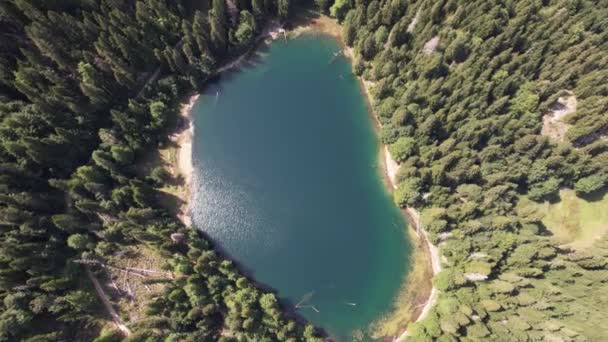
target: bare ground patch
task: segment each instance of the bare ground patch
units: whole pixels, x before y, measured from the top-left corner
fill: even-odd
[[[409,24],[407,28],[407,32],[409,33],[413,32],[419,20],[420,16],[420,9],[418,9],[415,16],[411,22]]]
[[[439,36],[435,36],[432,38],[424,44],[423,48],[423,52],[427,55],[429,55],[433,53],[436,49],[439,44],[440,40]]]
[[[161,280],[169,280],[173,278],[172,274],[161,269],[164,262],[158,253],[144,246],[128,247],[109,258],[99,273],[99,280],[106,293],[110,296],[122,318],[126,322],[137,322],[146,316],[145,310],[150,300],[162,294],[164,283],[151,283],[150,281],[156,279]]]
[[[577,101],[576,97],[573,93],[569,92],[566,95],[559,97],[557,101],[551,106],[549,112],[543,116],[543,126],[541,132],[542,135],[547,136],[557,141],[564,141],[566,133],[571,126],[562,121],[566,116],[576,111],[577,107]]]

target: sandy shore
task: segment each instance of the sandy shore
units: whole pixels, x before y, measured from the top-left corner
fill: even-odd
[[[181,201],[180,207],[177,214],[178,219],[188,226],[192,223],[190,210],[191,192],[191,186],[193,169],[192,160],[192,142],[194,131],[190,114],[200,94],[197,94],[190,97],[189,101],[181,106],[179,114],[182,123],[175,133],[171,135],[170,140],[176,143],[176,159],[172,163],[172,167],[177,175],[181,176],[184,182],[182,188],[177,195]],[[275,40],[279,33],[285,32],[280,25],[272,21],[256,39],[258,43],[270,37]],[[251,51],[247,51],[242,54],[233,60],[229,61],[215,71],[215,75],[231,70],[237,67],[249,57]]]
[[[184,183],[181,190],[178,195],[181,201],[180,208],[177,217],[187,226],[191,226],[190,208],[191,186],[193,168],[192,161],[192,143],[194,127],[193,127],[190,115],[193,107],[199,96],[198,94],[191,97],[188,102],[181,107],[180,112],[180,116],[183,122],[181,131],[173,136],[171,140],[175,142],[177,146],[176,151],[176,165],[174,165],[178,174],[182,177]]]
[[[322,16],[312,20],[304,25],[298,26],[290,33],[296,35],[309,31],[314,31],[326,33],[336,37],[342,46],[344,55],[353,61],[354,59],[354,52],[352,48],[345,45],[342,38],[342,27],[338,24],[336,20],[326,16]],[[427,232],[422,225],[419,212],[414,208],[409,207],[403,210],[408,221],[417,234],[426,244],[431,262],[432,272],[434,276],[442,270],[440,253],[438,247],[431,243]],[[399,164],[393,159],[386,145],[380,151],[382,157],[384,173],[383,176],[391,192],[397,188],[396,176],[399,169]],[[359,77],[360,84],[364,93],[377,128],[382,127],[377,116],[372,107],[373,101],[370,91],[374,83]],[[416,320],[416,322],[420,321],[426,317],[438,299],[439,291],[433,286],[429,295]],[[403,332],[398,336],[394,337],[393,341],[400,341],[404,339],[409,335],[404,326]]]

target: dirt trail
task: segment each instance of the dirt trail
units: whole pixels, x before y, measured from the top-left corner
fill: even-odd
[[[112,306],[110,301],[98,280],[97,279],[88,266],[86,266],[87,275],[93,284],[98,295],[101,300],[104,307],[115,325],[125,336],[129,336],[131,333],[130,329],[126,326],[118,314]]]

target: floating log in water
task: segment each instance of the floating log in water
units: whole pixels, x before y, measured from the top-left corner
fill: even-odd
[[[333,64],[342,53],[342,50],[340,50],[338,51],[333,53],[333,56],[329,63],[329,64]]]
[[[310,300],[313,296],[315,292],[314,290],[305,294],[295,306],[296,308],[305,307],[301,305],[305,303],[305,302],[309,302]]]
[[[311,308],[313,310],[318,313],[321,312],[313,305],[304,305],[302,306],[298,306],[295,308],[300,309]]]

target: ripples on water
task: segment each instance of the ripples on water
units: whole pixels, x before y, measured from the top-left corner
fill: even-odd
[[[254,192],[249,191],[241,185],[220,174],[220,170],[210,167],[206,168],[202,165],[195,165],[194,170],[193,184],[194,194],[193,199],[196,204],[196,210],[192,212],[194,222],[216,240],[233,248],[238,248],[243,255],[248,258],[254,258],[264,257],[262,252],[276,250],[284,241],[285,230],[280,230],[278,226],[269,225],[267,221],[262,222],[261,218],[265,218],[269,214],[263,214],[263,209],[259,207],[260,201],[254,198]],[[268,234],[267,238],[260,239],[259,233]],[[256,240],[255,251],[250,241]],[[264,231],[259,231],[262,226]]]
[[[297,39],[276,42],[259,60],[244,67],[241,72],[224,75],[201,96],[193,111],[194,122],[193,157],[194,163],[192,217],[194,225],[205,232],[225,251],[258,281],[277,290],[279,296],[295,304],[304,299],[307,306],[299,308],[298,312],[333,335],[348,336],[356,329],[363,329],[390,309],[407,268],[408,246],[403,230],[395,228],[395,221],[403,228],[403,218],[386,193],[376,168],[369,166],[377,163],[377,147],[371,120],[348,60],[333,57],[339,47],[334,40],[324,37],[302,37]]]

